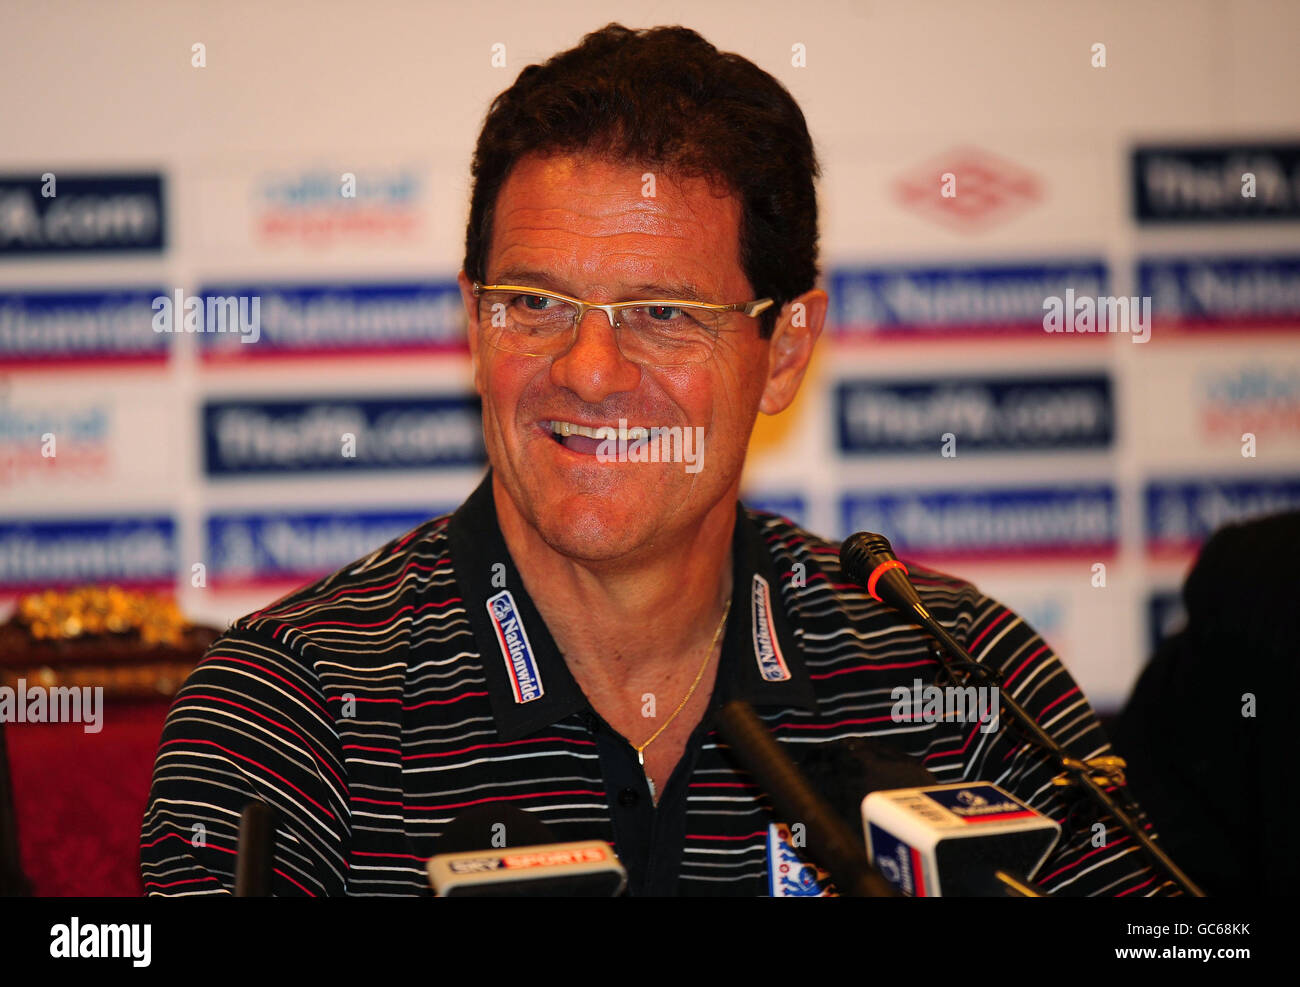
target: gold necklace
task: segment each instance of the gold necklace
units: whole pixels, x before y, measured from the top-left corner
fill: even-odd
[[[729,597],[704,659],[688,692],[668,719],[640,746],[633,745],[638,755],[638,763],[644,768],[644,750],[660,736],[679,714],[692,697],[701,680],[716,647],[728,615],[732,599]],[[653,782],[646,773],[646,778],[653,801],[657,799],[657,793]]]

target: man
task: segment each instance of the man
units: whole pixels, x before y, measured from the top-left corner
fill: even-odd
[[[816,159],[801,110],[773,77],[680,27],[634,32],[613,24],[541,66],[531,66],[493,103],[478,142],[461,288],[491,473],[455,515],[435,519],[343,570],[239,621],[190,677],[167,720],[143,832],[143,875],[149,894],[205,894],[229,889],[239,809],[254,798],[275,806],[283,820],[276,863],[277,894],[427,894],[423,865],[452,820],[476,806],[504,803],[534,813],[560,840],[605,839],[617,848],[634,894],[757,894],[817,891],[815,880],[778,881],[779,854],[770,805],[712,731],[712,712],[729,697],[748,698],[788,750],[805,753],[869,736],[909,755],[943,781],[991,779],[1063,821],[1070,806],[1044,760],[1002,728],[894,716],[894,691],[938,670],[924,639],[843,577],[834,546],[779,517],[738,507],[742,465],[757,413],[777,414],[793,401],[827,312],[817,281]],[[1020,619],[958,579],[923,570],[916,573],[932,609],[980,659],[1001,669],[1019,700],[1081,758],[1108,750],[1094,715],[1061,663]],[[1088,824],[1072,825],[1038,879],[1059,893],[1150,894],[1162,885],[1110,820],[1101,847]]]

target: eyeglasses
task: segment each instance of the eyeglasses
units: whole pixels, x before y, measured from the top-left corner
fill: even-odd
[[[482,285],[475,282],[472,289],[479,302],[479,323],[488,344],[511,353],[550,358],[567,351],[575,339],[577,326],[588,310],[596,309],[605,312],[621,353],[634,363],[656,366],[670,366],[703,362],[711,356],[720,333],[728,331],[724,324],[731,312],[754,318],[774,304],[773,298],[725,304],[658,299],[596,304],[554,292],[518,285]]]

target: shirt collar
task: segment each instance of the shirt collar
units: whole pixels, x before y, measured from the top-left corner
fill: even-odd
[[[453,568],[483,662],[490,700],[500,736],[506,741],[520,738],[590,707],[527,592],[506,546],[497,520],[490,469],[480,485],[452,516],[447,527]],[[723,639],[722,659],[711,709],[737,697],[756,705],[814,709],[815,701],[805,663],[782,600],[782,581],[758,526],[738,502],[733,540],[733,599]]]

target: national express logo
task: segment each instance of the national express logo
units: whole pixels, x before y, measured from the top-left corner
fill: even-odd
[[[158,173],[102,175],[50,172],[39,175],[0,175],[0,256],[39,256],[136,252],[160,252],[165,244],[165,212],[162,179]]]
[[[1082,483],[1056,486],[949,490],[913,490],[882,494],[875,491],[849,492],[840,499],[841,526],[844,533],[864,530],[885,532],[899,554],[924,559],[1032,560],[1083,557],[1098,559],[1113,556],[1117,547],[1119,521],[1116,492],[1112,484]]]
[[[41,406],[10,405],[0,394],[0,489],[21,485],[31,481],[47,483],[54,479],[70,482],[79,482],[104,476],[109,472],[111,405],[102,401],[77,401],[43,402]]]
[[[935,339],[966,335],[997,334],[1043,338],[1045,300],[1067,296],[1096,298],[1110,296],[1108,270],[1100,259],[1046,263],[962,264],[913,266],[897,265],[846,267],[833,270],[830,276],[831,316],[836,335],[845,340],[905,338]],[[1104,338],[1104,333],[1069,335],[1073,339]]]
[[[259,337],[249,345],[240,345],[247,341],[235,336],[208,333],[199,337],[204,359],[210,361],[230,361],[272,356],[356,355],[360,353],[399,354],[415,351],[462,351],[465,346],[465,316],[458,287],[454,281],[284,284],[253,283],[205,285],[201,292],[203,299],[229,297],[257,299],[259,310]]]
[[[1102,373],[1061,376],[976,378],[970,377],[907,379],[902,380],[848,379],[837,384],[834,400],[838,445],[845,455],[935,454],[950,433],[955,440],[956,451],[993,452],[1019,452],[1057,450],[1104,450],[1111,446],[1114,436],[1114,405],[1110,378]]]
[[[424,202],[428,178],[424,167],[372,167],[351,171],[346,168],[315,168],[267,173],[256,180],[254,188],[254,236],[266,245],[294,244],[321,247],[342,243],[407,242],[419,235],[428,223]]]
[[[1231,437],[1235,443],[1246,432],[1295,440],[1300,438],[1300,362],[1288,366],[1253,362],[1227,368],[1219,367],[1202,372],[1198,378],[1197,405],[1202,433],[1208,437]]]
[[[480,408],[476,395],[459,395],[442,397],[376,398],[322,397],[311,400],[255,401],[236,399],[207,401],[203,406],[204,470],[209,477],[359,471],[445,469],[481,466],[485,461]]]

